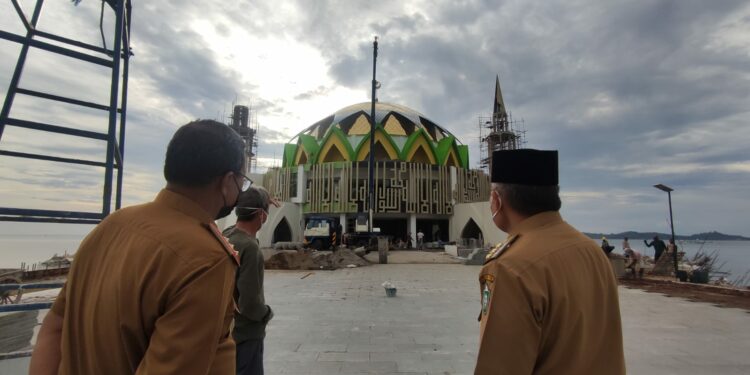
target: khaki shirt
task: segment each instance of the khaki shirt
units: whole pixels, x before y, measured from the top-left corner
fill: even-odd
[[[482,299],[480,345],[475,374],[487,375],[512,374],[625,374],[625,370],[617,283],[609,262],[596,243],[563,221],[558,212],[545,212],[526,219],[510,233],[506,242],[488,254],[488,260],[481,271],[479,280]]]
[[[211,227],[213,218],[193,201],[174,192],[161,190],[154,202],[122,209],[108,216],[81,243],[66,283],[51,310],[63,318],[60,374],[235,374],[235,345],[230,336],[230,326],[233,316],[233,295],[236,261],[226,243]]]

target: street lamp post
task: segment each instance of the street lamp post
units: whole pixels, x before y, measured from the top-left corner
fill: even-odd
[[[376,78],[376,65],[378,50],[378,37],[375,35],[373,43],[373,71],[372,86],[371,109],[371,124],[369,146],[370,148],[368,162],[369,168],[369,198],[368,207],[369,215],[368,226],[371,240],[373,237],[373,233],[375,198],[374,163],[374,143],[376,124],[376,115],[375,108],[377,99],[376,92],[380,85]],[[382,249],[378,240],[379,264],[387,264],[387,249]]]
[[[674,269],[675,277],[677,277],[678,268],[677,253],[677,248],[675,238],[673,219],[672,205],[671,198],[671,192],[675,190],[663,184],[658,184],[653,187],[668,193],[668,197],[669,207],[670,220],[671,236],[671,242],[675,245],[673,251],[673,257]]]

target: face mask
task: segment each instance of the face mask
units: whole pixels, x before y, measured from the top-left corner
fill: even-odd
[[[493,220],[494,222],[494,219],[499,212],[499,208],[497,211],[493,212],[491,217]],[[498,196],[498,200],[500,204],[500,199]]]
[[[262,212],[264,215],[261,221],[261,224],[265,224],[266,220],[267,222],[268,215],[266,210],[262,208],[254,207],[237,207],[237,211],[238,211],[243,215],[250,215],[258,210],[262,210]]]
[[[242,190],[237,184],[238,193],[237,198],[234,203],[230,206],[226,205],[226,199],[224,195],[222,194],[224,205],[220,210],[215,219],[216,220],[222,219],[223,218],[229,215],[237,204],[239,199],[239,194]],[[235,183],[236,185],[236,180]]]
[[[223,197],[225,206],[222,207],[214,220],[218,220],[223,218],[229,215],[237,204],[238,203],[239,195],[238,198],[231,206],[226,205],[226,201]]]

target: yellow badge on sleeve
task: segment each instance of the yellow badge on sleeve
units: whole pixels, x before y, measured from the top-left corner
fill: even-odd
[[[513,235],[503,242],[499,244],[488,253],[485,260],[485,264],[495,259],[501,255],[505,251],[518,239],[519,235]]]

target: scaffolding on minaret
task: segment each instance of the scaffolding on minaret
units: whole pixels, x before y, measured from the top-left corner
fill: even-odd
[[[491,116],[479,116],[478,121],[480,140],[480,163],[479,167],[489,174],[492,169],[492,152],[500,150],[509,150],[521,148],[526,143],[525,136],[524,120],[517,121],[513,119],[511,113],[507,111],[503,99],[499,81],[499,76],[497,76],[493,112]]]
[[[231,121],[228,125],[239,134],[245,143],[246,167],[246,173],[253,173],[257,172],[258,139],[257,140],[258,125],[257,118],[247,105],[235,105],[230,116]]]

